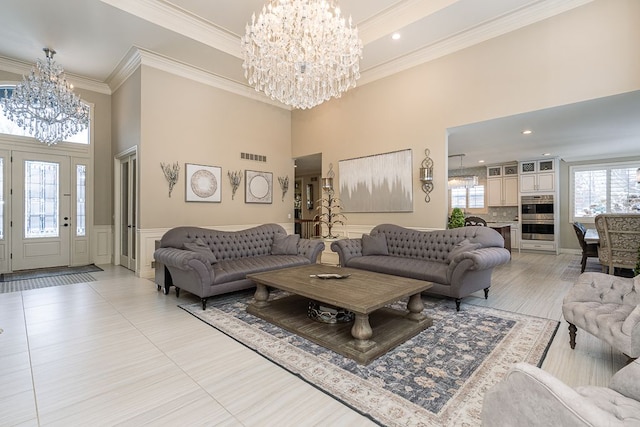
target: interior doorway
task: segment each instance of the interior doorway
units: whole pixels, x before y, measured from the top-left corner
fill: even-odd
[[[115,257],[119,264],[132,271],[136,271],[136,260],[137,218],[138,214],[137,207],[137,150],[134,148],[116,158],[116,170],[114,174],[116,178],[116,188],[118,192],[115,209],[116,215],[116,246],[119,250]]]
[[[322,153],[318,153],[311,155],[300,157],[294,159],[294,170],[295,174],[294,181],[295,185],[294,190],[294,204],[293,208],[294,226],[294,232],[304,238],[313,237],[319,235],[319,226],[316,225],[315,220],[319,204],[316,202],[322,197],[320,186],[322,170]]]

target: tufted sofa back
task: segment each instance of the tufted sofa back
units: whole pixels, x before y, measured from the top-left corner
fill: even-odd
[[[504,247],[504,239],[498,232],[488,227],[463,227],[452,229],[431,231],[429,232],[410,229],[391,224],[382,224],[373,228],[370,234],[374,235],[382,232],[386,238],[389,255],[411,258],[446,262],[448,254],[456,244],[466,239],[473,243],[479,243],[484,247]]]
[[[160,247],[170,247],[182,249],[184,243],[193,242],[199,238],[209,246],[218,260],[228,260],[270,254],[275,234],[287,235],[285,229],[277,224],[266,224],[239,231],[224,231],[195,227],[185,226],[173,228],[164,234],[161,240]]]

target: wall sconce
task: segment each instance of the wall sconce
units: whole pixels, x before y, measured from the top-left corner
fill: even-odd
[[[430,200],[430,192],[434,189],[433,182],[433,160],[429,157],[430,151],[429,149],[425,149],[425,158],[422,162],[419,174],[419,178],[422,184],[422,189],[425,193],[425,201],[427,204]]]
[[[326,178],[322,178],[322,189],[328,191],[333,190],[333,180],[335,176],[335,174],[333,170],[332,171],[333,166],[330,162],[329,169],[329,170]]]

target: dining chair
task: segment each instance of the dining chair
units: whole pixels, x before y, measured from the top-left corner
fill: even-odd
[[[599,244],[598,253],[600,262],[603,267],[603,271],[608,271],[609,274],[615,274],[616,269],[623,269],[632,270],[638,262],[638,253],[640,245],[640,214],[598,214],[595,219],[595,223],[599,236]]]
[[[585,241],[586,227],[582,223],[578,222],[574,222],[573,227],[582,250],[581,269],[581,274],[585,271],[587,259],[589,257],[598,257],[598,244],[594,243],[588,243]]]
[[[483,219],[479,217],[474,216],[470,216],[465,218],[465,226],[487,226],[487,222]]]

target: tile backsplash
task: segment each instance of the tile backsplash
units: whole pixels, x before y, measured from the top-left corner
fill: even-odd
[[[518,209],[517,205],[512,207],[489,207],[487,214],[474,215],[482,218],[489,222],[508,222],[517,221],[518,215]]]

